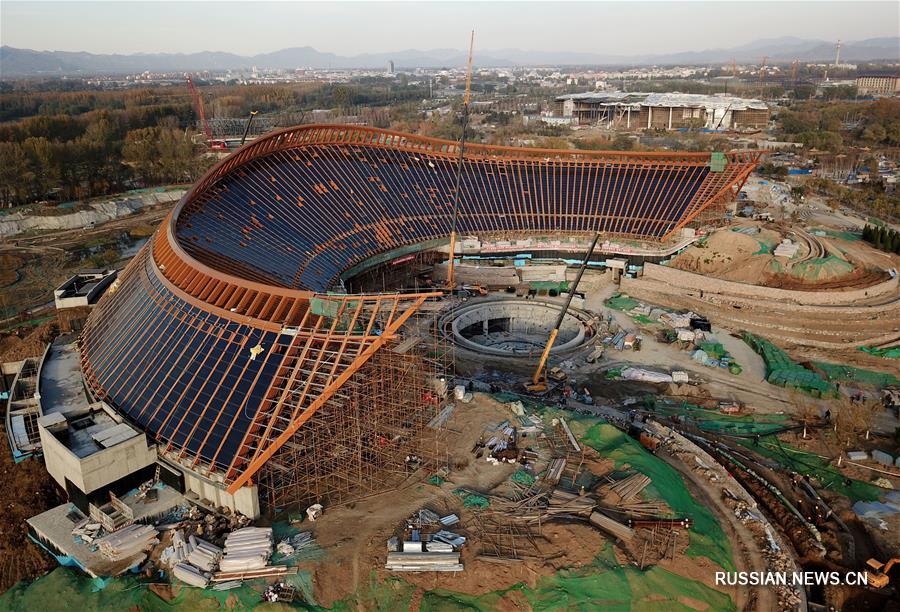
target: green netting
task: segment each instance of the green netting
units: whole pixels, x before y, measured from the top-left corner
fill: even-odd
[[[540,291],[546,291],[555,290],[559,292],[567,291],[569,285],[568,281],[554,282],[556,281],[529,281],[528,284],[531,288]]]
[[[881,387],[896,385],[900,385],[900,380],[892,374],[837,364],[814,361],[812,364],[816,370],[822,372],[828,381],[855,382]],[[898,356],[900,356],[900,348],[898,348]]]
[[[728,355],[728,353],[722,344],[717,342],[702,342],[699,347],[709,355],[712,359],[720,359],[724,356]]]
[[[533,610],[607,610],[627,612],[660,611],[687,611],[699,609],[714,611],[736,610],[730,597],[703,584],[675,574],[659,567],[653,567],[643,572],[631,566],[622,566],[617,563],[611,545],[607,544],[592,564],[575,570],[564,570],[553,575],[539,578],[533,589],[521,584],[506,589],[477,596],[460,594],[441,589],[425,592],[419,609],[425,612],[472,611],[490,611],[509,608],[521,608],[523,598]]]
[[[827,228],[814,228],[812,232],[816,234],[823,233],[828,237],[841,239],[847,241],[857,241],[861,240],[861,235],[857,233],[851,233],[853,232],[835,230]]]
[[[433,476],[432,476],[428,479],[428,483],[437,486],[439,486],[443,484],[444,480],[442,477],[435,475]]]
[[[168,603],[151,591],[148,585],[135,577],[127,576],[110,580],[103,590],[93,591],[94,582],[91,578],[75,570],[58,568],[49,574],[32,583],[20,582],[0,596],[0,609],[14,611],[37,610],[48,612],[59,610],[77,610],[81,612],[104,612],[108,610],[139,610],[149,612],[160,612],[173,610],[210,611],[227,609],[236,610],[250,610],[261,604],[261,593],[265,586],[262,581],[247,582],[239,588],[226,591],[203,590],[176,583],[172,586],[176,598]]]
[[[487,508],[490,504],[488,499],[482,496],[470,492],[461,488],[454,490],[454,493],[462,498],[464,507],[469,508]]]
[[[342,321],[339,326],[346,328],[353,319],[353,315],[359,306],[359,302],[355,300],[348,300],[345,307],[342,300],[323,299],[314,297],[310,299],[310,309],[312,314],[322,316],[331,319],[336,318],[340,312]]]
[[[730,415],[714,410],[705,409],[695,405],[684,402],[677,404],[670,401],[656,403],[655,412],[666,416],[676,415],[691,419],[699,429],[711,432],[741,436],[766,435],[786,430],[791,427],[790,416],[785,414],[753,415]]]
[[[635,322],[641,323],[647,325],[655,325],[660,323],[652,319],[645,315],[636,315],[632,317]]]
[[[847,477],[834,467],[825,459],[814,454],[791,447],[783,443],[775,436],[771,435],[761,439],[758,444],[755,440],[738,440],[741,444],[762,455],[778,461],[784,469],[815,478],[822,487],[845,496],[854,501],[874,501],[879,499],[881,491],[878,487],[860,480],[850,479],[847,485]]]
[[[712,152],[711,155],[709,164],[710,172],[719,173],[724,172],[727,164],[726,158],[723,152]]]
[[[511,475],[511,480],[519,484],[528,486],[532,485],[535,481],[535,477],[527,472],[520,470]]]
[[[354,595],[341,601],[335,603],[331,610],[338,612],[356,612],[360,610],[376,610],[380,611],[409,610],[412,599],[419,587],[396,577],[389,577],[380,581],[374,571],[369,576],[368,584],[363,583]]]
[[[858,349],[872,355],[883,358],[895,359],[900,357],[900,346],[896,347],[884,348],[861,346]]]
[[[730,542],[709,509],[692,498],[681,475],[664,461],[646,451],[639,443],[611,425],[602,422],[590,427],[582,437],[584,442],[606,457],[615,461],[617,467],[627,464],[651,478],[652,482],[644,491],[647,496],[664,500],[675,515],[692,518],[694,522],[694,528],[690,530],[690,542],[686,555],[694,557],[706,557],[730,572],[734,569]]]
[[[639,305],[638,301],[626,295],[620,294],[616,294],[604,302],[606,306],[612,309],[622,311],[629,311],[635,308]]]
[[[815,397],[837,397],[837,391],[834,385],[822,379],[820,375],[792,361],[788,355],[782,350],[763,338],[745,332],[743,336],[744,341],[756,352],[763,357],[767,371],[767,381],[772,384],[801,391]]]
[[[821,258],[815,258],[802,262],[794,264],[790,272],[792,276],[808,281],[818,281],[829,280],[842,277],[854,271],[854,267],[851,263],[833,255],[828,255],[827,257]]]

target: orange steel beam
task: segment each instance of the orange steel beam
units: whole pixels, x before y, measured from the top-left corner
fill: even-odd
[[[422,295],[403,313],[399,316],[354,360],[352,364],[337,377],[276,439],[248,465],[246,469],[228,486],[227,492],[233,495],[244,486],[273,455],[280,448],[290,439],[303,424],[313,416],[322,405],[330,399],[341,386],[345,383],[380,349],[389,341],[409,318],[424,302],[427,296]]]
[[[761,155],[757,153],[756,160],[753,164],[742,169],[737,176],[732,179],[715,194],[699,207],[684,218],[662,237],[663,242],[674,233],[682,228],[719,199],[726,195],[728,191],[738,184],[743,184],[747,179],[754,169]]]

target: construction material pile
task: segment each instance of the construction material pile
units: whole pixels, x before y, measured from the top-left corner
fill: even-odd
[[[745,332],[743,336],[746,343],[756,352],[762,356],[766,366],[766,380],[771,384],[801,391],[815,397],[837,397],[838,393],[834,385],[824,380],[819,374],[796,363],[782,350],[763,338]]]
[[[318,558],[323,552],[321,548],[317,545],[313,537],[312,532],[300,532],[292,536],[287,537],[281,540],[276,547],[279,561],[290,561],[294,564],[299,562]]]
[[[92,543],[101,536],[102,531],[102,525],[98,522],[93,522],[86,517],[77,523],[76,523],[71,533],[76,539],[88,544]]]
[[[97,540],[98,549],[104,557],[112,561],[119,561],[127,559],[149,549],[159,542],[156,530],[153,526],[133,524],[109,534]]]
[[[164,550],[160,557],[160,564],[164,566],[174,566],[172,572],[176,578],[187,584],[201,588],[206,588],[211,578],[212,572],[215,572],[222,557],[222,549],[204,540],[190,534],[186,539],[182,530],[174,530],[172,540],[172,544]]]
[[[465,537],[443,528],[459,524],[459,517],[455,514],[442,516],[424,507],[408,520],[401,539],[395,536],[390,538],[387,543],[388,553],[385,568],[395,571],[423,572],[428,571],[448,572],[463,571],[463,566],[460,560],[460,550],[466,541]]]
[[[273,537],[271,528],[251,527],[245,527],[229,534],[225,541],[224,556],[220,563],[221,572],[237,572],[261,569],[266,567],[273,551]]]

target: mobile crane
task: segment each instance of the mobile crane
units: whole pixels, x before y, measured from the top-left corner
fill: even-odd
[[[208,145],[211,149],[218,150],[223,150],[227,149],[226,141],[219,139],[214,139],[213,135],[206,118],[202,99],[194,83],[190,74],[186,74],[187,83],[202,127],[204,131]]]
[[[594,237],[574,280],[573,284],[569,289],[568,296],[557,318],[541,357],[530,383],[526,383],[525,388],[529,393],[537,394],[546,392],[548,388],[548,373],[546,369],[547,360],[557,337],[562,323],[568,310],[584,272],[594,251],[601,233],[597,232]],[[549,373],[549,377],[558,381],[562,381],[566,378],[564,372],[558,368],[552,368]]]

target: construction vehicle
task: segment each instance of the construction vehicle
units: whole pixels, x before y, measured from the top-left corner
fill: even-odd
[[[227,149],[227,145],[224,139],[214,139],[206,117],[203,102],[198,90],[193,82],[191,75],[187,73],[186,77],[188,85],[200,122],[205,134],[208,146],[212,149],[217,150],[223,150]]]
[[[257,115],[258,111],[251,111],[244,131],[239,145],[243,146],[244,145],[250,129],[254,117]]]
[[[634,422],[630,424],[627,432],[629,436],[636,440],[647,450],[652,454],[656,454],[660,442],[659,438],[654,435],[641,424]]]
[[[890,582],[890,574],[892,567],[896,564],[900,563],[900,558],[892,558],[886,563],[880,563],[877,559],[871,558],[866,563],[869,569],[866,570],[868,586],[878,589],[886,587]]]
[[[568,295],[554,325],[540,359],[539,363],[530,383],[526,383],[525,388],[527,392],[537,394],[546,392],[548,388],[548,374],[545,368],[548,358],[559,332],[560,328],[574,296],[581,279],[598,242],[600,236],[600,232],[596,233],[580,267],[573,283],[568,291]],[[558,367],[552,369],[561,371]]]
[[[463,289],[468,291],[473,295],[484,296],[488,295],[487,289],[480,285],[476,284],[466,284],[462,286]]]
[[[468,61],[465,93],[463,106],[462,133],[460,140],[458,162],[453,195],[453,201],[449,248],[449,258],[446,288],[452,292],[455,286],[455,278],[454,273],[455,257],[461,181],[461,177],[464,164],[464,154],[469,113],[471,89],[474,34],[474,29],[471,34]]]

